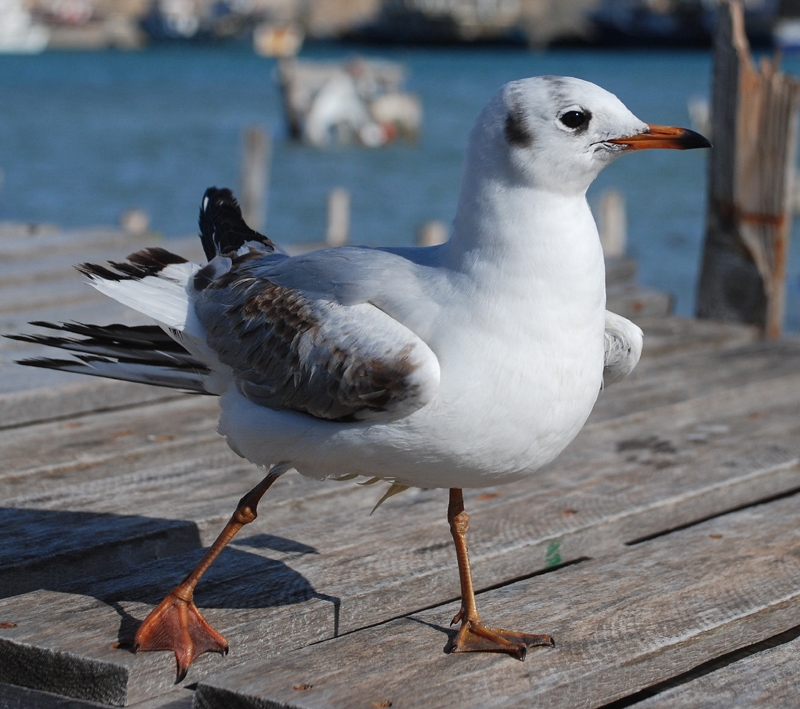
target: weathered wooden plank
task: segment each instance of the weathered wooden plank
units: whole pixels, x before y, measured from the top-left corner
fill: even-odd
[[[38,278],[22,282],[4,284],[0,289],[0,312],[6,313],[23,312],[50,307],[55,303],[61,307],[68,306],[74,311],[73,319],[78,316],[83,305],[89,303],[96,302],[106,297],[84,282],[78,274],[67,273],[61,278],[50,278],[44,283]]]
[[[4,709],[28,709],[32,707],[39,709],[99,709],[106,705],[61,696],[56,694],[34,690],[0,682],[0,706]]]
[[[755,327],[673,316],[667,317],[650,317],[634,316],[634,321],[644,330],[645,340],[642,362],[646,363],[653,358],[675,353],[686,355],[692,352],[707,351],[718,351],[746,345],[755,341],[759,335]]]
[[[217,398],[187,395],[159,403],[125,408],[110,412],[96,413],[0,431],[0,448],[5,452],[0,462],[0,496],[6,498],[14,495],[14,481],[30,475],[41,476],[50,485],[48,474],[58,473],[67,474],[70,469],[81,468],[86,470],[103,465],[113,465],[115,469],[79,478],[84,481],[92,478],[137,469],[118,467],[130,459],[133,465],[142,455],[150,455],[156,460],[163,453],[169,462],[169,451],[177,447],[189,447],[216,442],[219,453],[229,450],[223,438],[215,432],[219,411]],[[231,462],[241,460],[231,452]]]
[[[23,546],[17,546],[13,561],[8,558],[6,574],[17,582],[22,578],[14,564],[43,564],[54,581],[56,564],[47,564],[48,548],[33,531],[41,524],[63,526],[66,534],[56,536],[60,555],[71,553],[92,538],[98,553],[107,553],[107,547],[130,542],[156,534],[160,523],[155,519],[127,521],[117,526],[119,532],[97,538],[87,520],[83,536],[68,534],[78,519],[91,517],[101,527],[108,516],[146,509],[157,518],[165,518],[163,531],[176,529],[171,520],[194,522],[203,541],[215,533],[215,526],[226,517],[241,493],[257,481],[260,473],[234,456],[213,433],[177,438],[168,429],[157,434],[159,420],[177,421],[176,412],[187,416],[192,429],[212,429],[213,413],[206,406],[198,417],[192,418],[191,399],[170,404],[161,417],[145,412],[150,425],[141,431],[127,427],[128,412],[101,419],[105,427],[71,428],[72,422],[44,425],[38,435],[42,454],[26,470],[12,467],[3,486],[10,509],[5,514],[7,527],[17,529],[19,509],[27,509],[31,530]],[[766,395],[775,404],[782,395],[793,392],[800,384],[795,380],[778,380],[771,389],[755,388],[738,399],[728,391],[715,404],[724,411],[759,406]],[[575,445],[562,459],[562,467],[575,468],[571,460],[579,460],[579,465],[600,463],[601,437],[595,436]],[[95,448],[93,455],[69,456],[61,463],[46,464],[55,443],[66,433],[72,440],[59,442],[67,451]],[[34,441],[24,439],[24,429],[16,446],[11,440],[17,432],[10,432],[5,436],[11,462],[25,457],[26,451],[38,449]],[[715,403],[704,400],[692,407],[682,403],[683,413],[674,421],[688,424],[699,414],[713,416]],[[34,474],[48,489],[25,491],[25,479]],[[45,522],[36,522],[45,511],[69,511],[77,516],[44,515]],[[93,554],[83,553],[86,569],[91,569]],[[644,425],[652,432],[659,421],[649,418]],[[529,487],[522,484],[514,494],[525,496]],[[613,469],[620,461],[613,454],[608,465]],[[37,583],[34,573],[24,576],[29,584]],[[647,453],[652,446],[646,442],[638,446]],[[666,415],[672,420],[677,414],[672,409]],[[670,461],[661,459],[659,465],[673,465]],[[186,535],[182,527],[175,532],[180,536]],[[70,483],[70,473],[80,481]],[[748,423],[746,433],[756,430]],[[182,491],[180,495],[170,494],[173,489]]]
[[[669,357],[656,357],[644,359],[629,378],[617,384],[606,393],[601,393],[588,423],[614,417],[627,415],[673,404],[691,407],[695,403],[717,395],[727,396],[726,392],[755,383],[772,381],[797,371],[800,341],[788,338],[776,343],[757,343],[749,346],[714,352],[700,350],[682,354],[678,352]]]
[[[631,282],[635,280],[637,272],[637,263],[635,259],[626,257],[622,255],[607,256],[605,258],[606,280],[606,285]]]
[[[800,623],[800,499],[793,497],[732,514],[606,557],[480,594],[483,617],[500,626],[551,632],[557,640],[556,649],[535,649],[524,664],[504,656],[482,654],[446,655],[442,652],[454,633],[442,625],[459,607],[453,603],[264,661],[248,663],[201,681],[194,700],[197,707],[287,707],[309,709],[362,706],[424,707],[596,707],[629,695],[743,645],[772,636]]]
[[[607,308],[612,311],[624,317],[629,318],[648,316],[667,316],[673,311],[673,299],[671,294],[631,282],[609,285],[607,289]]]
[[[58,489],[58,494],[46,494],[8,501],[9,507],[0,508],[0,529],[6,540],[0,555],[0,597],[22,593],[38,588],[59,588],[83,578],[101,576],[153,560],[181,554],[211,543],[233,511],[238,500],[264,474],[251,466],[217,467],[212,462],[196,473],[191,462],[156,468],[147,473],[122,476],[112,483],[102,480],[96,483]],[[366,517],[377,498],[377,491],[366,494],[352,483],[343,491],[332,482],[314,485],[298,477],[282,485],[270,508],[270,517],[279,525],[297,514],[297,497],[303,497],[303,507],[319,515],[334,504],[338,509],[355,511],[359,516]],[[241,536],[245,538],[258,532],[254,528]]]
[[[144,403],[164,400],[182,396],[179,391],[146,385],[74,375],[70,377],[71,383],[61,380],[54,386],[10,392],[0,395],[0,429],[45,420],[51,420],[88,412],[95,412]],[[42,376],[40,381],[47,382],[48,377]]]
[[[77,699],[0,682],[0,708],[9,709],[102,709],[109,705]],[[133,709],[192,709],[193,691],[182,688],[162,696],[129,705]]]
[[[723,706],[729,709],[771,708],[791,707],[797,705],[797,687],[800,680],[800,640],[796,640],[764,650],[679,686],[667,690],[636,704],[637,709],[656,709],[660,708],[681,709],[715,709]]]
[[[37,280],[46,282],[53,278],[69,277],[83,283],[83,279],[75,269],[76,265],[85,262],[102,262],[108,260],[119,260],[138,249],[155,246],[166,248],[182,255],[186,258],[202,258],[203,251],[198,237],[187,237],[164,239],[159,238],[155,235],[146,235],[141,237],[121,236],[110,242],[101,239],[98,243],[91,239],[74,238],[74,234],[67,235],[61,232],[59,248],[38,250],[33,253],[23,253],[13,258],[0,258],[0,278],[4,286],[14,283],[19,284]]]
[[[164,240],[153,234],[133,235],[111,227],[100,226],[66,230],[50,227],[39,228],[29,225],[17,225],[0,222],[0,263],[6,263],[28,261],[42,264],[43,270],[52,270],[52,265],[62,258],[67,262],[79,263],[91,258],[104,258],[106,253],[114,256],[150,246],[161,246],[177,251],[193,251],[185,258],[191,258],[202,253],[198,238],[189,236]]]
[[[70,252],[108,247],[118,247],[141,242],[118,229],[106,227],[95,227],[72,230],[62,230],[50,227],[40,228],[29,225],[18,225],[4,223],[0,225],[0,260],[35,258],[44,253]]]
[[[477,586],[482,588],[534,573],[558,563],[615,550],[622,544],[797,487],[799,443],[796,391],[781,385],[773,393],[778,405],[782,391],[786,410],[752,420],[746,411],[735,417],[718,416],[688,426],[668,416],[656,426],[646,420],[621,430],[612,425],[595,428],[585,447],[578,447],[564,465],[545,472],[523,492],[521,486],[469,494],[471,545]],[[198,601],[208,617],[234,644],[227,663],[266,657],[309,642],[377,623],[457,596],[457,582],[444,514],[445,500],[442,491],[420,491],[391,501],[371,520],[363,507],[333,512],[312,500],[298,499],[284,506],[282,526],[273,527],[269,506],[261,510],[270,534],[256,534],[225,552],[199,588]],[[134,658],[123,652],[108,653],[109,628],[120,628],[121,637],[129,640],[133,619],[120,626],[119,612],[139,619],[199,556],[194,552],[177,562],[167,558],[112,579],[76,585],[73,591],[104,599],[118,610],[108,613],[100,603],[92,606],[106,620],[79,630],[81,643],[72,647],[67,627],[76,625],[75,614],[84,612],[85,596],[29,594],[0,602],[0,612],[15,620],[30,613],[59,633],[27,636],[0,648],[0,661],[22,641],[36,666],[49,663],[53,652],[70,652],[91,664],[102,656],[104,670],[92,674],[93,687],[102,682],[130,699],[162,691],[172,685],[172,662],[162,654]],[[187,683],[219,668],[220,658],[209,658],[191,668]],[[741,430],[752,425],[755,443],[741,441]],[[56,670],[46,675],[59,682]],[[15,682],[33,681],[17,675]]]
[[[42,448],[25,469],[14,465],[37,447],[30,439],[13,440],[15,431],[0,437],[7,446],[10,465],[0,476],[0,486],[8,507],[0,517],[0,525],[17,543],[8,547],[10,556],[2,560],[2,574],[12,586],[0,585],[5,595],[35,588],[40,581],[34,567],[41,568],[52,587],[62,566],[65,574],[78,572],[71,557],[79,551],[85,575],[96,565],[95,556],[105,557],[115,545],[131,547],[157,536],[161,550],[167,544],[168,532],[176,533],[176,553],[200,541],[209,542],[222,520],[228,516],[239,496],[259,479],[261,472],[235,456],[215,434],[195,434],[196,430],[213,430],[213,409],[205,405],[201,412],[194,412],[191,399],[167,404],[162,416],[147,415],[143,429],[128,428],[131,412],[120,412],[109,417],[93,417],[95,425],[72,427],[73,422],[43,425],[38,437]],[[610,470],[619,470],[620,458],[612,448],[618,433],[614,426],[610,432],[586,436],[562,459],[560,467],[575,481],[577,466],[606,464]],[[677,455],[681,443],[653,442],[652,437],[636,438],[631,428],[632,440],[625,442],[626,458],[652,457],[654,446],[665,446]],[[67,456],[61,451],[62,462],[46,463],[58,445],[69,450],[91,449],[93,453]],[[792,392],[792,384],[800,388],[800,378],[791,382],[779,381],[771,395],[774,405],[782,392]],[[151,557],[152,552],[146,544],[139,558],[128,547],[126,566]],[[303,496],[316,496],[329,489],[304,480]],[[192,435],[179,434],[177,429],[159,429],[161,420],[184,424]],[[526,500],[533,488],[528,484],[518,484],[510,494]],[[659,466],[676,465],[674,456],[656,455]],[[174,525],[175,519],[192,523],[192,535]],[[743,434],[762,430],[745,418]],[[658,431],[659,420],[647,418],[647,431]],[[714,415],[714,406],[701,405],[697,408],[706,416]],[[130,517],[130,511],[149,510],[148,518]],[[692,432],[693,440],[706,440],[714,435]],[[15,532],[25,518],[27,535]],[[728,396],[721,404],[724,411],[733,406]],[[770,390],[758,389],[755,393],[759,399]],[[119,522],[109,523],[109,516],[121,515]],[[495,494],[502,497],[508,489],[500,488]],[[672,427],[673,410],[666,414]],[[734,436],[732,451],[740,445]],[[64,529],[63,534],[53,534],[54,529]],[[763,422],[776,426],[769,417]],[[332,484],[331,491],[343,486]],[[29,489],[34,478],[36,487]]]
[[[25,604],[4,615],[4,623],[15,627],[0,629],[0,653],[14,644],[14,652],[8,653],[0,665],[0,680],[15,684],[20,676],[27,677],[24,686],[46,692],[57,677],[59,686],[58,694],[115,706],[136,703],[137,697],[126,694],[124,682],[127,678],[125,668],[105,662],[107,657],[125,655],[131,665],[136,658],[128,651],[116,649],[113,639],[98,648],[87,647],[86,638],[96,632],[100,624],[130,623],[129,618],[122,607],[113,608],[94,599],[80,598],[78,603],[71,603],[69,624],[60,628],[50,627],[45,638],[39,618],[43,610],[51,611],[63,608],[66,595],[45,591],[29,595]],[[163,694],[174,691],[174,667],[163,669]],[[46,667],[38,662],[39,648],[50,646],[51,650],[46,650],[50,660]],[[14,635],[25,639],[21,642],[14,642]],[[108,672],[116,678],[117,682],[109,681]],[[144,702],[148,698],[141,695],[138,699]],[[171,674],[172,683],[166,679]]]

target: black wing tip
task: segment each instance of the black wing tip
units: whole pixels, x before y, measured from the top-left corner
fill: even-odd
[[[214,186],[206,188],[201,206],[201,212],[207,209],[209,204],[215,203],[220,204],[224,203],[230,205],[241,213],[239,205],[231,189],[226,187],[220,188]]]
[[[156,276],[168,266],[181,264],[189,262],[183,257],[173,253],[161,247],[149,247],[129,254],[123,262],[110,261],[107,266],[85,262],[75,266],[80,273],[93,280],[121,281],[126,280],[140,280],[149,276]]]
[[[27,358],[19,360],[15,360],[15,363],[20,365],[32,367],[59,370],[69,367],[73,368],[79,363],[74,360],[61,359],[41,357],[37,357],[33,358]]]
[[[114,281],[119,281],[123,280],[124,276],[115,272],[100,264],[94,264],[86,262],[74,266],[83,275],[91,279],[96,279]]]
[[[232,191],[228,188],[208,187],[205,192],[200,206],[199,219],[200,237],[206,258],[210,261],[218,255],[226,255],[236,251],[249,241],[258,242],[265,246],[269,251],[275,251],[275,244],[267,237],[250,228],[244,220],[240,206]]]

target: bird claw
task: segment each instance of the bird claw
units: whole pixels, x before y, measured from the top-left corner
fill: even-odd
[[[462,625],[450,649],[451,653],[472,652],[503,652],[514,656],[521,661],[525,660],[528,647],[539,646],[547,646],[554,647],[555,643],[550,635],[537,635],[517,632],[485,626],[479,621],[466,620]]]
[[[461,622],[464,618],[466,614],[465,608],[462,606],[458,612],[453,618],[450,623],[451,626],[455,625]]]
[[[137,631],[134,640],[134,652],[145,651],[172,650],[175,654],[177,665],[177,683],[185,678],[189,667],[198,656],[206,652],[215,652],[225,655],[228,651],[228,644],[225,638],[206,621],[192,601],[179,597],[179,587],[171,592],[148,616]]]

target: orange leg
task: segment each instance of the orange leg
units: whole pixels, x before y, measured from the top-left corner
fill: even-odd
[[[202,576],[225,547],[243,526],[256,519],[258,503],[264,494],[281,474],[289,468],[280,464],[272,467],[268,475],[240,500],[233,515],[213,544],[190,574],[177,586],[168,595],[148,616],[139,628],[134,639],[134,652],[142,651],[173,650],[177,661],[177,681],[181,681],[185,676],[191,663],[204,652],[228,653],[228,644],[225,638],[208,624],[193,602],[194,589]]]
[[[462,623],[450,652],[502,652],[516,656],[520,661],[525,659],[528,647],[541,645],[554,646],[554,640],[548,635],[535,635],[495,628],[484,625],[477,610],[469,560],[466,538],[469,518],[464,508],[462,490],[458,488],[450,488],[448,519],[456,549],[461,589],[461,608],[450,624]]]

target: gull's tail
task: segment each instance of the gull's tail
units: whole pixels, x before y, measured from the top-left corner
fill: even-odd
[[[48,334],[7,335],[12,339],[61,349],[72,354],[71,360],[43,357],[21,360],[21,364],[174,388],[197,393],[216,394],[224,389],[223,383],[228,371],[206,344],[205,331],[195,315],[192,301],[195,285],[204,279],[200,266],[162,248],[149,248],[129,255],[123,262],[112,262],[107,265],[83,264],[78,267],[94,288],[117,301],[155,320],[158,325],[132,327],[119,324],[104,326],[76,323],[58,324],[39,322],[31,324],[52,331]],[[249,248],[272,252],[277,250],[271,240],[246,226],[237,202],[230,190],[213,187],[205,191],[199,215],[200,238],[211,269],[231,267],[229,259],[245,252]]]
[[[210,393],[207,383],[211,370],[200,343],[202,334],[191,307],[187,283],[200,267],[162,248],[150,248],[130,255],[124,262],[112,262],[107,265],[83,264],[78,268],[96,289],[123,304],[155,320],[159,325],[140,326],[83,324],[75,322],[62,324],[35,322],[31,324],[60,334],[35,334],[7,335],[12,339],[60,349],[73,354],[71,359],[40,357],[22,360],[20,364],[173,388],[195,393]]]
[[[180,389],[186,392],[208,394],[204,381],[211,372],[205,364],[191,355],[185,348],[158,326],[128,326],[116,324],[104,326],[76,323],[55,324],[46,322],[31,322],[33,326],[68,334],[73,336],[27,334],[6,336],[12,339],[62,349],[74,354],[72,359],[41,357],[19,360],[19,364]]]

